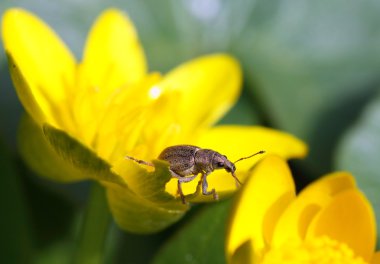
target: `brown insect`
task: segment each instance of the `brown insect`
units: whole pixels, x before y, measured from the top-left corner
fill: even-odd
[[[241,158],[234,162],[229,161],[226,156],[210,149],[203,149],[196,146],[188,145],[177,145],[166,148],[162,151],[158,158],[159,160],[163,160],[169,162],[169,169],[172,176],[178,179],[178,192],[183,203],[186,203],[181,184],[185,182],[189,182],[196,178],[196,176],[201,172],[201,179],[199,183],[202,187],[202,195],[213,195],[214,200],[218,200],[218,195],[214,189],[208,192],[207,176],[216,169],[224,169],[234,177],[237,186],[241,185],[241,183],[235,174],[236,168],[234,164],[242,160],[250,158],[256,155],[264,153],[264,151],[260,151],[250,156]],[[125,157],[138,163],[154,167],[153,163],[137,159],[133,157],[127,156]]]

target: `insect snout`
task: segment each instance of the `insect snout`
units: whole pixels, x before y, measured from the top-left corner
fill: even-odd
[[[232,162],[226,162],[225,166],[224,167],[225,170],[230,173],[234,173],[236,171],[236,167],[235,166]]]

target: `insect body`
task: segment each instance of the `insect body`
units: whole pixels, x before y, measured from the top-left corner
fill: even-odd
[[[158,159],[166,161],[169,163],[169,169],[172,176],[178,179],[178,191],[183,203],[186,203],[184,194],[183,193],[181,185],[184,182],[189,182],[195,179],[198,174],[201,173],[201,179],[199,183],[202,187],[202,193],[205,195],[213,195],[214,200],[218,200],[218,196],[214,188],[210,192],[208,189],[207,176],[216,169],[224,169],[234,177],[237,186],[241,185],[241,183],[235,175],[236,168],[235,163],[241,160],[249,158],[255,155],[264,153],[264,151],[260,151],[248,157],[241,158],[233,163],[224,155],[210,149],[204,149],[190,145],[176,145],[164,149],[159,156]],[[136,159],[127,155],[126,158],[136,161],[136,162],[150,166],[155,166],[151,163],[146,161]]]

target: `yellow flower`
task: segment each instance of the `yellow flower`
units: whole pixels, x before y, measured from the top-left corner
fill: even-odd
[[[376,244],[376,228],[374,212],[369,202],[356,186],[354,179],[349,173],[343,172],[332,173],[321,178],[307,187],[296,196],[294,183],[289,169],[284,160],[278,156],[271,155],[263,159],[256,167],[234,203],[232,215],[229,225],[226,243],[226,252],[229,263],[261,263],[265,264],[284,263],[340,263],[344,264],[357,263],[380,263],[380,252],[374,253]]]
[[[171,178],[167,163],[156,160],[154,170],[125,159],[126,154],[144,160],[154,160],[165,147],[178,144],[191,144],[213,149],[227,155],[231,161],[263,149],[270,153],[276,153],[284,158],[303,157],[307,151],[304,143],[290,135],[262,127],[221,126],[211,127],[235,102],[239,96],[241,83],[241,69],[236,60],[226,54],[217,54],[201,57],[181,65],[163,76],[157,72],[148,73],[144,54],[133,25],[125,15],[116,9],[110,9],[101,14],[90,31],[84,50],[82,62],[78,62],[60,39],[51,29],[34,15],[22,9],[10,9],[3,15],[2,30],[4,44],[9,60],[10,71],[17,93],[27,113],[20,123],[19,142],[21,154],[29,165],[40,174],[51,179],[68,182],[90,179],[98,181],[106,188],[109,205],[116,222],[123,228],[133,232],[146,233],[158,231],[178,220],[190,206],[182,204],[177,194],[176,181]],[[216,188],[221,199],[235,191],[234,179],[225,172],[218,171],[209,176],[209,188]],[[188,184],[184,184],[184,191],[189,201],[208,201],[211,197],[194,194],[197,180]],[[259,158],[239,163],[237,175],[243,181],[249,169]]]

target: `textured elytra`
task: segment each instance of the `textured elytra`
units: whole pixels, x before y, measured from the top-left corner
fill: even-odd
[[[197,152],[200,148],[195,146],[187,145],[181,145],[177,146],[172,146],[167,148],[162,151],[158,158],[158,159],[167,161],[170,165],[170,169],[174,172],[183,177],[196,173],[195,168],[195,156]]]

